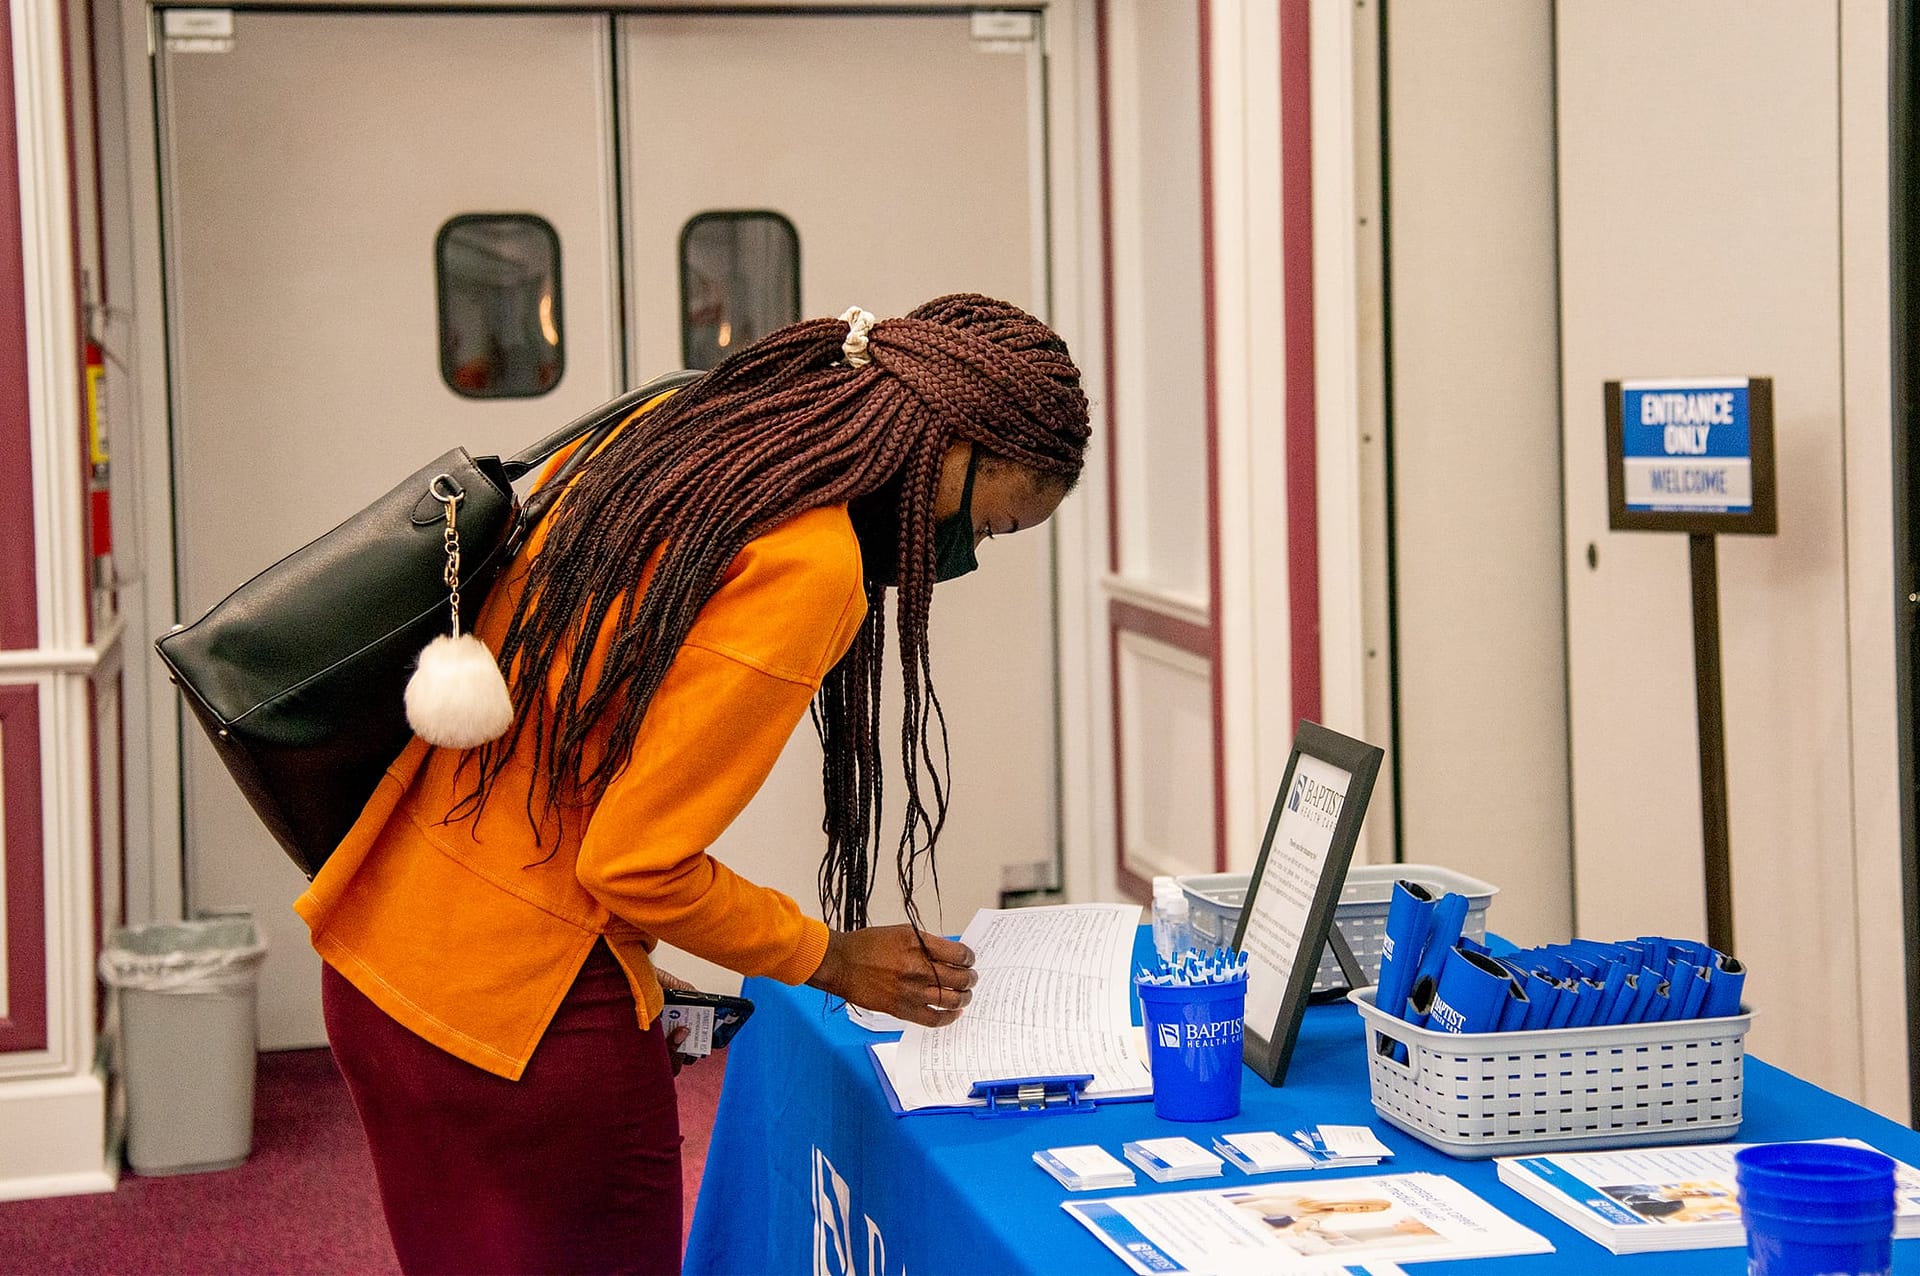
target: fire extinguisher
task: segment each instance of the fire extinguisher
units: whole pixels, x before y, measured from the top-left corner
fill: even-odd
[[[110,479],[109,441],[105,413],[105,383],[106,365],[104,348],[89,336],[85,344],[86,423],[89,466],[89,497],[93,583],[97,589],[110,590],[114,584]]]

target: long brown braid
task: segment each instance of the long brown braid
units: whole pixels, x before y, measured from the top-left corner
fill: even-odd
[[[934,499],[941,461],[952,444],[969,441],[986,457],[1018,463],[1067,488],[1077,479],[1090,429],[1079,373],[1060,337],[1022,309],[983,296],[962,294],[935,299],[902,318],[881,320],[868,332],[870,366],[852,367],[842,357],[847,324],[826,318],[788,326],[738,351],[694,384],[616,434],[551,514],[545,548],[533,561],[498,657],[513,687],[514,726],[479,756],[479,784],[463,807],[477,810],[526,731],[531,730],[545,811],[529,791],[527,813],[535,828],[564,804],[593,802],[629,760],[643,718],[695,618],[746,543],[805,510],[840,504],[898,485],[897,637],[905,695],[900,739],[908,805],[895,865],[910,919],[916,863],[931,853],[944,821],[949,793],[945,724],[932,682],[927,625],[934,577]],[[882,812],[879,708],[885,633],[883,585],[868,580],[866,621],[819,691],[812,714],[823,747],[826,850],[818,878],[827,922],[846,929],[866,925]],[[589,679],[590,656],[610,614],[616,620],[604,663]],[[639,592],[635,569],[658,553],[652,580]],[[546,686],[557,661],[564,671],[556,701],[549,705]],[[922,798],[922,771],[930,781],[931,804]]]

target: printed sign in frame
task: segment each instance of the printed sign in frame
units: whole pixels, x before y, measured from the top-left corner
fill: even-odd
[[[1775,534],[1777,525],[1772,383],[1769,377],[1607,381],[1605,385],[1605,414],[1608,463],[1609,527],[1613,530]]]
[[[1243,1059],[1272,1086],[1282,1084],[1335,914],[1335,910],[1384,751],[1303,719],[1299,725],[1233,939],[1234,949],[1247,955],[1248,974]]]

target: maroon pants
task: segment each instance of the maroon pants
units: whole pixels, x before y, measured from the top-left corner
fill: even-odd
[[[407,1273],[679,1273],[683,1214],[679,1122],[669,1054],[659,1024],[642,1033],[626,978],[604,943],[595,948],[518,1082],[508,1081],[449,1055],[398,1024],[331,968],[323,965],[323,1003],[329,1039],[368,1137],[384,1210],[401,1267]]]

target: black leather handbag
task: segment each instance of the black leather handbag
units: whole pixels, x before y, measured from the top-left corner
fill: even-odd
[[[597,408],[511,458],[477,457],[458,447],[436,459],[344,523],[250,579],[198,620],[159,637],[155,646],[216,751],[269,831],[310,880],[363,811],[384,773],[412,737],[403,698],[419,652],[448,625],[446,498],[458,496],[459,589],[466,614],[474,616],[492,583],[583,461],[617,425],[645,402],[697,380],[698,371],[664,375]],[[587,438],[550,481],[521,503],[511,485],[573,441]]]

